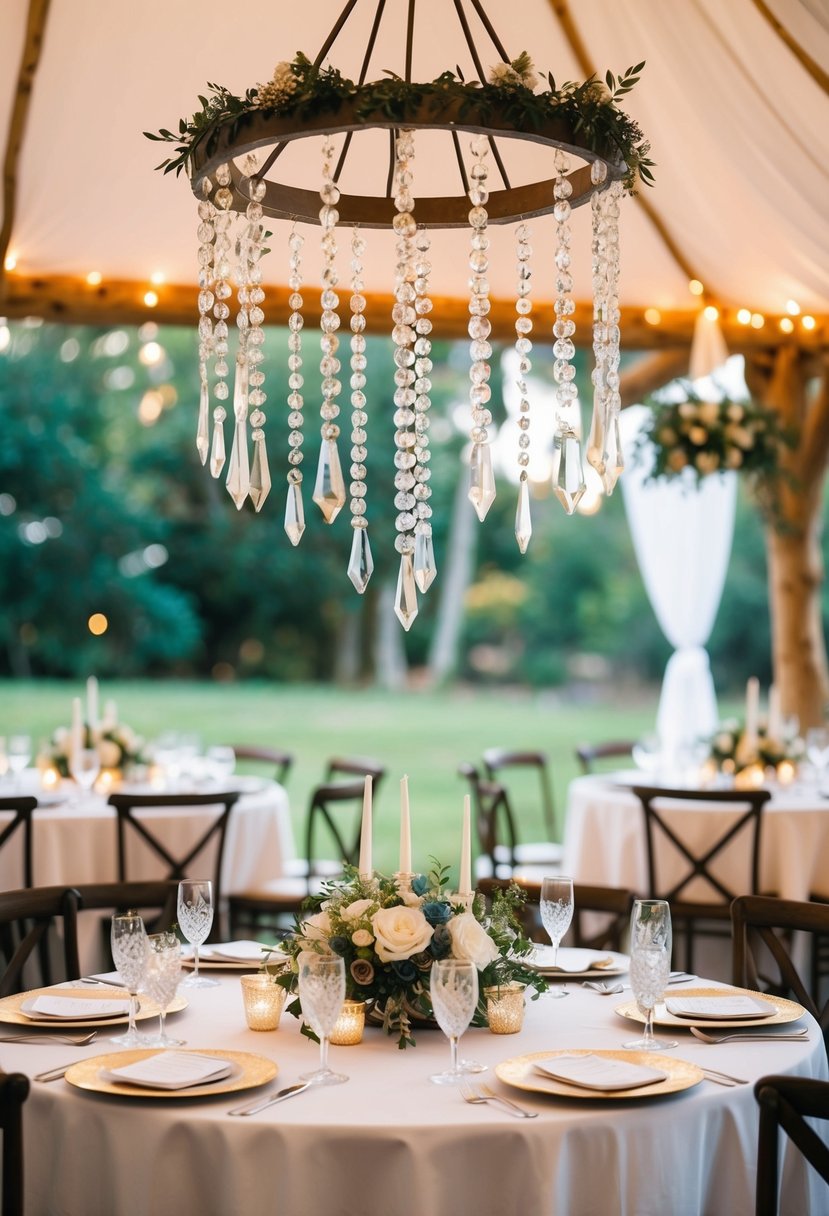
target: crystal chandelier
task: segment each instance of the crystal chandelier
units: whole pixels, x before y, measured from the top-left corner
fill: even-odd
[[[589,201],[592,209],[593,411],[585,454],[610,494],[624,465],[619,438],[619,215],[622,192],[637,176],[649,182],[648,146],[637,126],[615,104],[636,82],[641,63],[617,78],[551,87],[542,93],[527,53],[511,61],[479,0],[445,0],[462,31],[479,80],[465,83],[457,70],[424,85],[411,81],[416,0],[408,0],[403,75],[365,83],[386,0],[378,0],[357,83],[323,63],[359,0],[349,0],[313,62],[302,55],[278,65],[272,80],[237,97],[214,85],[200,115],[148,137],[178,143],[177,154],[158,167],[179,172],[186,166],[198,204],[200,400],[196,448],[215,479],[222,475],[238,509],[248,497],[259,512],[272,486],[265,437],[263,258],[269,242],[267,218],[288,220],[288,464],[284,530],[297,546],[305,529],[303,363],[310,345],[302,327],[307,238],[301,223],[321,229],[320,448],[312,499],[329,525],[349,501],[353,539],[347,574],[358,592],[364,592],[374,568],[368,533],[366,464],[369,436],[363,259],[372,228],[394,231],[395,258],[390,332],[395,364],[391,419],[371,418],[371,429],[394,425],[396,548],[401,557],[394,611],[408,630],[436,573],[431,526],[429,447],[431,371],[430,229],[453,228],[466,231],[469,274],[469,498],[482,521],[496,495],[491,448],[489,224],[515,224],[516,265],[515,340],[519,371],[518,497],[514,533],[523,554],[532,534],[528,479],[533,270],[529,219],[550,215],[555,228],[553,345],[556,412],[553,490],[569,514],[586,492],[575,381],[571,212]],[[388,156],[373,193],[345,194],[338,185],[356,134],[377,129],[388,131]],[[442,132],[452,145],[456,193],[416,196],[418,135],[421,131]],[[314,139],[322,151],[313,189],[280,180],[277,161],[292,142]],[[351,438],[348,494],[339,447],[341,318],[349,317]],[[504,141],[518,139],[533,143],[540,172],[528,183],[512,185],[501,152]],[[488,77],[469,23],[473,10],[499,58]],[[349,300],[340,299],[337,256],[347,245],[350,258]],[[234,287],[237,301],[235,359],[231,359],[230,325]]]

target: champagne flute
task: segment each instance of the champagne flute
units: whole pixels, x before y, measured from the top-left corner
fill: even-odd
[[[177,906],[178,923],[185,938],[194,948],[194,969],[192,974],[182,981],[182,987],[218,987],[218,981],[199,975],[199,947],[206,939],[212,926],[214,913],[212,883],[207,880],[184,880],[179,883]]]
[[[168,931],[149,935],[146,940],[146,966],[142,988],[158,1006],[160,1022],[158,1035],[146,1037],[147,1045],[165,1048],[183,1045],[186,1041],[168,1036],[165,1032],[164,1021],[168,1007],[176,994],[181,972],[181,956],[179,940],[174,933]]]
[[[113,915],[111,929],[111,949],[114,963],[130,995],[129,1020],[127,1032],[113,1037],[111,1041],[125,1047],[133,1048],[142,1045],[144,1040],[137,1030],[135,1022],[137,996],[146,966],[146,930],[142,919],[135,911]]]
[[[69,774],[85,794],[91,791],[100,773],[100,761],[97,748],[93,747],[89,748],[84,747],[79,749],[71,749],[69,759]]]
[[[320,1039],[320,1066],[316,1071],[302,1076],[301,1080],[313,1084],[326,1085],[341,1084],[349,1079],[347,1075],[333,1071],[328,1064],[329,1038],[341,1011],[346,992],[344,959],[338,956],[319,955],[309,951],[299,956],[298,990],[303,1017]]]
[[[431,1075],[430,1080],[436,1084],[456,1084],[463,1080],[466,1073],[458,1058],[458,1046],[460,1038],[469,1025],[478,1003],[478,972],[473,962],[450,958],[434,961],[430,974],[430,993],[432,1005],[438,1024],[450,1042],[450,1068],[443,1072]]]
[[[669,904],[662,900],[635,900],[631,917],[631,959],[630,974],[631,988],[639,1010],[646,1020],[642,1038],[623,1043],[625,1049],[653,1051],[677,1047],[677,1041],[660,1041],[653,1038],[653,1009],[662,996],[669,979],[672,942],[671,918]]]
[[[818,792],[823,794],[827,767],[829,764],[829,730],[825,727],[809,728],[806,734],[805,744],[808,758],[815,770],[817,777]]]
[[[548,876],[543,878],[540,899],[540,912],[543,925],[551,940],[553,948],[553,957],[552,968],[556,969],[558,950],[561,940],[571,924],[574,910],[573,879],[565,876]],[[548,988],[549,995],[558,999],[568,995],[566,988]]]
[[[21,788],[21,775],[30,762],[32,754],[32,744],[30,736],[22,734],[17,734],[10,737],[7,751],[8,765],[12,772],[14,779],[14,786],[16,791]]]

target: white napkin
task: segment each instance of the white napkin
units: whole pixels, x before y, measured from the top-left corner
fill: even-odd
[[[230,1075],[233,1066],[229,1061],[192,1052],[162,1051],[140,1061],[114,1069],[102,1070],[101,1075],[104,1079],[119,1083],[166,1090],[182,1089],[214,1082]]]
[[[747,995],[732,994],[721,996],[686,996],[678,995],[666,1000],[666,1010],[674,1016],[692,1019],[754,1019],[774,1016],[778,1011],[773,1004],[759,1000]]]
[[[612,1058],[589,1054],[573,1057],[558,1057],[535,1063],[535,1069],[541,1074],[572,1085],[589,1089],[609,1092],[647,1086],[666,1079],[667,1075],[664,1071]]]
[[[559,948],[555,969],[553,967],[554,950],[552,946],[536,945],[534,951],[528,958],[529,964],[537,969],[554,972],[559,971],[566,974],[579,974],[586,971],[612,969],[615,960],[609,954],[590,949],[566,948]]]
[[[260,962],[264,956],[265,948],[261,943],[249,940],[240,940],[226,943],[222,943],[211,946],[202,952],[207,958],[238,962]]]
[[[33,1019],[70,1021],[77,1020],[93,1020],[126,1016],[129,1011],[129,1002],[125,1000],[109,1000],[40,995],[22,1002],[20,1011]]]

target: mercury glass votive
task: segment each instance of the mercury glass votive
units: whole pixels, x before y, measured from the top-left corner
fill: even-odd
[[[341,1046],[356,1045],[362,1041],[365,1022],[366,1005],[364,1001],[356,1000],[344,1000],[340,1014],[332,1030],[329,1040],[331,1044]]]
[[[762,788],[765,780],[765,771],[763,766],[758,763],[754,763],[747,766],[737,772],[735,776],[734,783],[735,788],[739,790],[750,790]]]
[[[286,997],[286,989],[275,983],[269,975],[260,973],[241,976],[242,993],[247,1024],[250,1029],[260,1031],[273,1030],[277,1029]]]
[[[524,999],[525,985],[515,982],[483,988],[486,1001],[487,1017],[490,1032],[497,1034],[510,1034],[517,1033],[522,1029],[524,1016]]]
[[[791,760],[782,760],[777,764],[776,773],[778,784],[782,786],[787,786],[793,784],[797,776],[797,767]]]

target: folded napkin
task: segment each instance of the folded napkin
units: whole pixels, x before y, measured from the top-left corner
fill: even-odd
[[[41,995],[28,999],[21,1004],[20,1011],[32,1020],[57,1020],[61,1021],[88,1020],[123,1017],[129,1013],[129,1004],[128,1000],[83,998]]]
[[[102,1070],[101,1075],[104,1079],[118,1083],[165,1090],[176,1090],[211,1083],[229,1076],[232,1070],[232,1063],[226,1060],[191,1052],[162,1051],[134,1063],[117,1068]]]
[[[208,948],[209,958],[218,960],[240,962],[260,962],[264,956],[264,952],[267,948],[258,942],[250,940],[241,940],[217,944]],[[207,951],[204,957],[208,957]]]
[[[684,996],[680,994],[666,1000],[666,1010],[674,1016],[691,1019],[735,1019],[752,1019],[772,1017],[777,1013],[776,1007],[769,1002],[758,1000],[750,996],[735,994],[720,996]]]
[[[613,968],[616,961],[612,956],[588,949],[568,948],[559,949],[555,967],[553,964],[554,952],[552,946],[537,945],[528,959],[529,964],[537,969],[554,973],[559,971],[566,974],[580,974],[587,971]]]
[[[584,1055],[570,1057],[562,1056],[535,1063],[535,1069],[544,1076],[583,1088],[608,1092],[643,1087],[666,1079],[667,1075],[663,1070],[589,1053]]]

